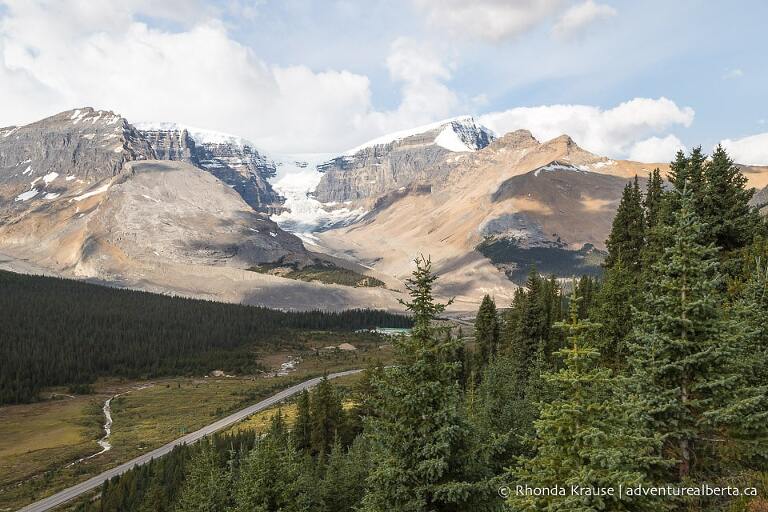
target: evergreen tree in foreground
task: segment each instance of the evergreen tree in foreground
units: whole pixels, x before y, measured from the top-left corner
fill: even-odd
[[[505,345],[516,367],[514,387],[518,398],[522,398],[532,366],[539,348],[545,341],[546,319],[542,297],[543,281],[534,267],[529,273],[526,285],[526,289],[515,295],[515,302],[512,306],[512,311],[515,317],[510,319],[509,326],[505,333],[506,337]]]
[[[416,260],[417,267],[407,285],[412,300],[404,305],[413,313],[414,325],[411,336],[398,339],[395,346],[399,357],[397,365],[386,370],[384,376],[375,383],[377,390],[376,416],[369,419],[365,429],[371,442],[373,467],[367,481],[368,486],[362,509],[369,512],[397,511],[404,512],[487,510],[486,504],[500,505],[495,489],[480,484],[473,435],[463,415],[463,406],[457,379],[458,365],[449,357],[455,353],[455,340],[448,341],[440,329],[433,326],[433,321],[447,306],[433,300],[432,290],[436,277],[431,271],[431,262],[423,257]]]
[[[482,301],[475,320],[475,341],[477,346],[478,364],[476,367],[479,371],[486,366],[490,360],[496,353],[498,348],[500,327],[495,303],[489,295],[485,295]]]
[[[703,222],[707,225],[711,240],[716,246],[727,252],[743,247],[751,241],[759,220],[759,215],[749,204],[755,190],[746,188],[747,179],[719,144],[704,167],[704,175],[706,179],[706,186],[700,212]]]
[[[712,443],[719,439],[715,428],[727,402],[727,390],[735,381],[725,365],[735,341],[729,334],[729,324],[723,319],[718,291],[719,283],[717,249],[706,241],[705,229],[694,209],[692,194],[685,189],[679,199],[681,208],[675,215],[674,224],[667,229],[667,237],[673,243],[654,267],[643,311],[637,316],[631,351],[631,364],[634,382],[651,417],[651,428],[664,436],[666,458],[677,461],[678,478],[683,479],[692,474],[694,462],[705,464],[712,461]]]
[[[645,244],[642,251],[642,265],[643,275],[639,276],[640,282],[644,282],[646,274],[650,272],[653,265],[663,253],[664,248],[661,227],[668,216],[668,195],[664,190],[663,182],[660,169],[656,168],[650,173],[643,205],[645,212]]]
[[[598,325],[578,319],[578,299],[571,302],[571,320],[566,324],[559,324],[568,334],[569,347],[557,352],[564,360],[564,368],[556,372],[546,372],[543,377],[553,386],[554,398],[542,404],[540,418],[535,422],[534,455],[529,458],[522,458],[518,467],[512,469],[512,483],[541,488],[566,487],[565,495],[530,496],[511,493],[508,502],[513,510],[529,512],[550,511],[575,512],[663,510],[658,503],[651,503],[640,498],[619,498],[619,485],[626,487],[647,484],[646,470],[655,460],[656,441],[644,433],[635,411],[623,396],[616,396],[616,379],[610,370],[599,366],[600,355],[592,344]],[[614,488],[616,496],[577,495],[569,489],[572,485],[595,489]]]
[[[311,401],[309,391],[305,389],[299,396],[297,403],[297,415],[292,432],[295,445],[298,451],[309,451],[312,442],[311,438],[312,432]]]
[[[595,320],[600,324],[599,337],[595,345],[600,351],[603,361],[609,366],[615,369],[624,366],[626,339],[632,329],[632,307],[639,293],[638,276],[632,274],[629,269],[624,266],[623,261],[619,258],[610,269],[606,270],[603,284],[600,290],[595,313]]]
[[[312,453],[323,456],[329,452],[337,438],[342,432],[344,424],[344,413],[340,399],[331,383],[327,378],[323,378],[312,395],[311,406],[311,441]]]
[[[606,242],[608,253],[605,263],[605,268],[611,268],[617,260],[621,259],[628,270],[634,273],[640,271],[642,262],[641,254],[645,243],[645,221],[641,195],[637,175],[634,180],[625,186],[612,226],[611,232]]]
[[[738,378],[733,397],[730,401],[723,418],[723,423],[729,427],[729,436],[736,448],[731,455],[735,463],[764,469],[768,468],[768,321],[768,268],[758,261],[757,268],[746,285],[734,308],[735,318],[738,323],[740,334],[734,356],[728,362],[730,369],[737,374]]]
[[[234,506],[232,510],[236,512],[270,512],[274,511],[295,512],[309,512],[319,509],[319,500],[316,493],[319,480],[313,460],[308,454],[304,455],[296,451],[288,433],[280,411],[272,419],[267,433],[260,438],[252,450],[246,454],[240,466],[239,476],[234,491]]]
[[[197,453],[190,462],[190,468],[183,485],[176,510],[180,512],[215,512],[225,509],[229,503],[230,473],[219,464],[219,456],[212,442],[204,439],[202,448]]]

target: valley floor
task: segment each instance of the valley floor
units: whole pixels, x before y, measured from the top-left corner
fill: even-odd
[[[258,376],[174,378],[139,381],[104,380],[95,384],[95,393],[90,395],[73,395],[62,389],[50,390],[46,395],[47,400],[33,404],[0,407],[0,511],[14,510],[52,494],[200,428],[307,378],[326,373],[364,366],[375,359],[387,362],[392,357],[388,347],[379,348],[375,343],[364,345],[358,344],[359,351],[352,353],[336,352],[320,356],[309,350],[300,354],[287,352],[270,354],[262,359],[276,369],[298,354],[302,359],[295,371],[269,378]],[[98,452],[102,449],[97,442],[103,435],[104,416],[102,409],[105,400],[118,394],[111,402],[113,423],[110,440],[113,449],[71,465],[75,461]],[[248,424],[255,426],[259,424],[259,419],[248,419]]]

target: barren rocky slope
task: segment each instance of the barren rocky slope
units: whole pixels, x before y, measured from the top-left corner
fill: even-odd
[[[515,286],[507,277],[520,283],[531,264],[544,273],[552,272],[562,277],[598,272],[605,241],[624,185],[637,174],[642,181],[657,166],[665,173],[669,165],[616,160],[598,156],[584,150],[566,135],[541,143],[523,129],[502,136],[476,152],[447,152],[436,165],[440,172],[427,173],[399,188],[392,187],[375,197],[351,202],[349,207],[364,203],[372,209],[361,221],[352,225],[316,234],[319,247],[336,254],[359,260],[385,274],[401,279],[407,276],[414,256],[420,253],[430,254],[442,276],[440,290],[444,296],[456,295],[459,303],[474,304],[485,292],[494,295],[503,303],[510,298]],[[760,186],[768,176],[767,168],[744,168],[752,186]]]
[[[64,197],[43,210],[36,210],[0,228],[0,238],[3,242],[2,252],[22,261],[29,261],[63,275],[84,278],[140,289],[227,301],[253,303],[289,309],[311,309],[317,307],[340,309],[356,304],[396,309],[392,291],[380,289],[362,289],[298,282],[248,271],[249,266],[278,259],[309,261],[313,256],[306,251],[298,238],[281,230],[265,215],[252,210],[237,193],[211,175],[188,163],[151,161],[129,162],[121,172],[95,189],[75,197]]]
[[[444,296],[456,295],[459,302],[474,303],[485,293],[495,295],[503,302],[510,298],[516,283],[522,282],[528,269],[534,265],[541,272],[566,277],[588,273],[598,273],[607,236],[624,186],[636,175],[643,183],[650,171],[658,167],[665,174],[669,165],[608,159],[585,151],[566,135],[541,143],[524,129],[500,137],[478,151],[446,152],[435,164],[436,173],[426,169],[418,179],[398,188],[391,187],[376,196],[349,202],[349,208],[362,205],[370,210],[362,220],[352,225],[317,234],[318,248],[361,261],[385,274],[401,279],[407,276],[414,256],[419,253],[430,254],[442,276],[441,291]],[[768,167],[741,166],[752,187],[763,188],[768,181]],[[344,194],[344,180],[336,179],[342,186],[338,193]]]

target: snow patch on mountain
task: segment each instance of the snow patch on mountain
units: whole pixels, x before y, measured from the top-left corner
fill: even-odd
[[[539,177],[540,172],[565,171],[572,171],[579,172],[583,173],[588,172],[586,169],[569,164],[558,161],[554,161],[539,168],[534,171],[534,176]]]
[[[345,152],[343,156],[350,156],[364,149],[375,146],[389,144],[416,135],[439,129],[445,127],[436,138],[435,143],[451,151],[473,151],[481,148],[475,147],[473,143],[468,144],[467,134],[478,133],[491,140],[495,137],[491,130],[477,123],[473,117],[465,115],[447,119],[432,123],[390,133],[371,140]]]
[[[473,151],[458,135],[451,125],[448,125],[443,128],[434,141],[435,144],[453,152],[462,152]]]

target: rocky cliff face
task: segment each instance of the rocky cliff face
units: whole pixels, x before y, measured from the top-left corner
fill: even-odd
[[[7,207],[18,209],[38,202],[51,200],[74,188],[83,188],[89,184],[118,174],[127,161],[153,159],[155,155],[151,147],[138,131],[123,118],[113,112],[83,108],[64,112],[22,127],[11,127],[0,129],[0,208]]]
[[[273,189],[268,180],[276,175],[276,165],[242,139],[200,130],[193,131],[171,124],[166,123],[159,125],[139,125],[141,134],[147,139],[155,151],[158,159],[187,162],[209,172],[235,190],[254,210],[267,213],[275,213],[282,210],[283,198]]]
[[[326,203],[353,201],[376,197],[412,184],[433,180],[436,176],[446,172],[455,153],[470,152],[486,147],[494,138],[489,130],[479,125],[471,118],[462,118],[377,139],[318,166],[319,170],[323,175],[315,191],[315,197],[320,201]]]

